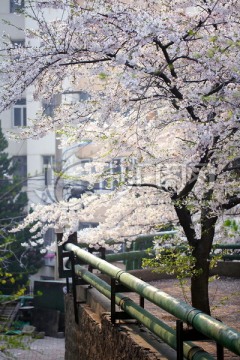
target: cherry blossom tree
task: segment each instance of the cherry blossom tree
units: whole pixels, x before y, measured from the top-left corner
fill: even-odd
[[[191,277],[192,305],[210,314],[208,292],[209,256],[215,236],[216,226],[227,211],[232,211],[240,204],[238,175],[239,163],[239,86],[240,56],[239,21],[240,5],[237,0],[161,0],[123,1],[108,0],[84,1],[64,0],[58,1],[27,1],[26,12],[35,26],[26,30],[27,41],[25,47],[14,47],[5,35],[5,45],[1,52],[1,71],[0,108],[4,110],[21,97],[23,92],[31,87],[35,99],[50,99],[54,94],[82,91],[88,94],[87,99],[75,102],[63,101],[50,118],[40,111],[37,119],[31,119],[31,126],[24,129],[21,136],[37,138],[43,136],[50,131],[56,131],[62,139],[62,146],[88,141],[98,146],[99,150],[92,163],[88,164],[88,171],[74,170],[77,177],[81,173],[90,186],[103,174],[104,178],[118,177],[118,185],[115,190],[104,194],[82,195],[81,199],[62,200],[46,207],[38,205],[22,226],[39,219],[35,226],[43,225],[42,233],[50,226],[63,228],[66,236],[77,228],[78,222],[88,220],[104,209],[105,216],[96,229],[86,229],[79,233],[79,239],[101,246],[112,239],[134,238],[135,234],[155,232],[164,223],[175,223],[180,226],[196,260],[195,266],[201,275]],[[121,156],[122,160],[121,176],[109,174],[105,164]],[[47,14],[56,9],[56,18],[48,22]]]

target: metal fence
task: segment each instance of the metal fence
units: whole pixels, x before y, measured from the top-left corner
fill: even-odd
[[[75,310],[76,322],[78,319],[76,297],[76,289],[75,285],[79,283],[78,278],[85,283],[89,284],[111,300],[111,320],[114,325],[116,320],[130,317],[136,319],[171,347],[177,350],[177,360],[185,358],[196,360],[203,359],[210,360],[214,357],[196,346],[191,340],[202,340],[210,339],[216,342],[217,346],[217,359],[223,359],[223,348],[225,347],[234,353],[240,356],[240,333],[236,330],[228,326],[181,301],[176,299],[108,262],[71,243],[67,243],[64,248],[60,252],[60,273],[64,274],[67,278],[72,277],[73,298],[75,299]],[[176,330],[170,327],[160,320],[144,309],[144,298],[178,318],[176,325]],[[110,285],[91,272],[83,264],[87,264],[91,271],[94,267],[112,279]],[[128,291],[133,291],[140,295],[140,306],[134,302],[123,294]],[[71,270],[67,270],[63,271],[63,266],[61,262],[64,256],[70,257],[71,261]],[[190,330],[183,330],[183,322],[191,326]],[[115,311],[115,305],[117,305],[123,310],[119,312]],[[82,265],[76,264],[80,261]]]

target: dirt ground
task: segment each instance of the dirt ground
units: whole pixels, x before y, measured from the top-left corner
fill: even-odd
[[[238,278],[236,279],[223,277],[210,282],[209,287],[210,298],[211,314],[214,317],[220,320],[230,326],[236,328],[240,333],[240,279]],[[172,279],[170,280],[162,280],[150,283],[152,285],[173,296],[186,302],[190,302],[190,298],[189,283],[184,287],[185,293],[184,295],[178,281]]]
[[[223,277],[213,281],[209,285],[211,311],[211,315],[220,320],[227,325],[234,328],[240,332],[240,278],[231,278]],[[173,279],[167,279],[150,282],[152,285],[174,297],[189,303],[190,296],[189,283],[184,287],[184,294],[178,280]],[[176,327],[176,318],[163,310],[147,301],[145,303],[145,309],[151,312],[157,317],[168,324],[172,327]],[[198,342],[197,345],[202,347],[213,355],[215,356],[216,351],[216,347],[214,343],[205,342],[203,343]],[[240,359],[240,356],[238,356],[225,349],[224,352],[224,358],[229,360],[234,359]]]

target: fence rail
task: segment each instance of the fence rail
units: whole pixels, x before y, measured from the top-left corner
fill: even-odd
[[[126,270],[135,270],[141,268],[142,258],[152,258],[155,256],[155,252],[152,247],[152,243],[147,239],[144,240],[140,238],[139,241],[135,241],[132,248],[129,251],[110,254],[106,254],[106,260],[110,262],[119,261],[123,261],[126,267]],[[218,251],[221,252],[221,260],[226,261],[233,261],[235,260],[240,261],[240,244],[219,244],[214,247],[214,251]],[[186,248],[183,246],[180,247],[184,250]],[[151,247],[151,250],[146,250]],[[214,256],[212,252],[211,257]]]
[[[240,355],[240,333],[236,330],[205,314],[182,301],[176,299],[145,282],[139,279],[102,259],[101,259],[71,243],[66,243],[65,249],[76,257],[85,263],[109,276],[120,284],[133,291],[173,315],[177,318],[191,325],[196,331],[213,340],[218,344],[228,349],[238,355]],[[114,296],[115,302],[126,312],[141,322],[153,332],[161,338],[169,345],[175,349],[177,348],[177,336],[174,330],[137,305],[131,300],[117,292]],[[96,288],[103,294],[111,299],[112,288],[105,282],[81,266],[76,265],[72,267],[81,278]],[[198,351],[191,351],[194,345],[189,342],[184,342],[183,353],[186,358],[195,360],[200,359],[214,359],[211,355],[205,352],[200,347]]]

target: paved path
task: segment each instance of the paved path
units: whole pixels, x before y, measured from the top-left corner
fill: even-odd
[[[28,350],[18,349],[14,349],[10,350],[8,354],[0,352],[0,360],[64,360],[65,350],[65,339],[61,339],[49,337],[44,337],[44,339],[33,340],[30,344],[30,349]]]

